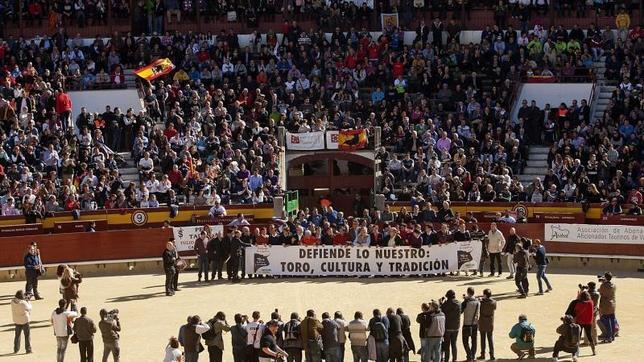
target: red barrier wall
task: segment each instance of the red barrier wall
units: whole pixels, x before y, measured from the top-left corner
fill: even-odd
[[[146,229],[142,228],[116,231],[101,231],[93,233],[75,233],[8,237],[1,240],[2,253],[0,257],[0,267],[22,266],[25,251],[30,242],[37,241],[45,264],[56,263],[70,263],[88,261],[109,260],[160,257],[167,241],[171,234],[171,229],[152,228]],[[571,254],[644,256],[644,246],[636,244],[615,244],[552,242],[544,242],[549,253],[567,253]],[[498,228],[506,235],[511,227],[515,227],[517,235],[544,240],[544,229],[543,224],[497,224]],[[480,227],[485,231],[489,230],[489,223],[479,223]],[[255,224],[250,228],[266,226],[266,224]]]

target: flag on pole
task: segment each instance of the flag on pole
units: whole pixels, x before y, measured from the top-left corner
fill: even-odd
[[[168,74],[175,69],[175,65],[167,58],[159,59],[144,67],[135,70],[136,75],[149,81],[151,81],[157,78]]]

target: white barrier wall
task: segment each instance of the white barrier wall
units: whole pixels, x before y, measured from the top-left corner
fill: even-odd
[[[561,102],[570,105],[571,101],[576,99],[580,105],[582,99],[586,99],[590,105],[593,101],[590,99],[593,83],[550,83],[538,84],[524,83],[521,88],[519,95],[515,99],[515,104],[512,113],[512,120],[517,121],[517,114],[523,100],[527,100],[529,105],[532,100],[535,100],[538,107],[542,109],[546,103],[550,104],[551,108],[558,108]]]
[[[76,117],[80,112],[82,106],[86,107],[87,111],[91,113],[97,112],[101,113],[105,112],[105,107],[108,105],[112,107],[119,107],[124,114],[128,108],[132,108],[136,113],[143,108],[136,89],[119,89],[115,90],[100,90],[78,91],[71,91],[68,93],[71,98],[73,107],[72,108],[74,122]]]

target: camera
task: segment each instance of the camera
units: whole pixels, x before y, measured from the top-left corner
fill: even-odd
[[[117,309],[113,309],[107,312],[106,319],[108,321],[118,320],[119,310]]]
[[[603,282],[607,281],[606,280],[605,276],[601,275],[598,275],[597,277],[598,281]]]
[[[589,289],[588,285],[586,285],[578,284],[579,289],[582,291],[587,290]]]

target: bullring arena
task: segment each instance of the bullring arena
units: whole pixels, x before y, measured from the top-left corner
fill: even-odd
[[[107,360],[134,362],[267,362],[282,361],[281,346],[306,349],[308,362],[352,361],[351,346],[374,362],[449,362],[448,341],[457,347],[458,361],[531,359],[556,362],[558,350],[560,361],[575,361],[579,338],[597,326],[599,344],[581,344],[580,361],[642,361],[641,299],[644,288],[644,179],[642,172],[644,129],[642,70],[644,1],[542,1],[354,0],[342,1],[130,0],[0,1],[0,361],[68,361]],[[237,314],[251,316],[257,310],[261,322],[242,321],[223,336],[223,357],[219,330]],[[323,319],[323,328],[307,317],[301,331],[290,315],[296,311],[302,319],[311,308],[319,321],[326,312],[344,315]],[[481,340],[493,325],[494,355],[482,355]],[[344,360],[338,355],[345,321],[358,330],[346,337]],[[469,355],[465,333],[472,333],[479,346]],[[86,309],[97,328],[76,313]],[[371,319],[375,308],[390,313]],[[422,344],[435,354],[417,354]],[[364,320],[354,320],[355,311],[363,312]],[[416,348],[404,358],[412,339]]]

